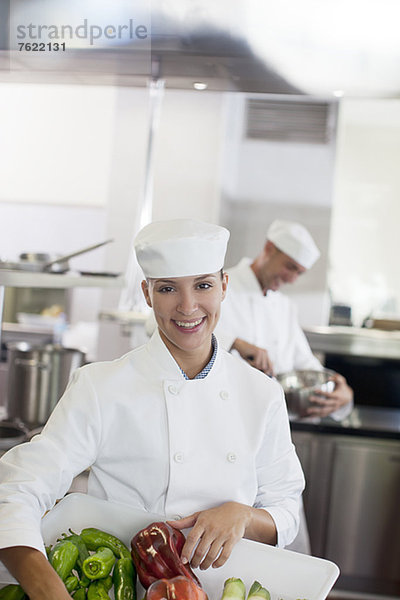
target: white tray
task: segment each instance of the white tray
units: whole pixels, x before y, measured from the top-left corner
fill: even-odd
[[[224,582],[228,577],[240,577],[248,590],[255,579],[270,591],[272,600],[294,600],[298,599],[317,600],[325,600],[339,574],[339,568],[330,561],[242,539],[235,547],[226,564],[221,568],[202,571],[196,568],[196,573],[210,600],[220,600]],[[164,520],[162,516],[134,509],[126,505],[115,504],[80,493],[67,494],[42,520],[42,533],[46,544],[53,544],[62,532],[67,532],[69,528],[78,533],[85,527],[96,527],[118,536],[130,549],[130,541],[136,532],[154,521]],[[144,593],[138,584],[138,600],[143,599]]]

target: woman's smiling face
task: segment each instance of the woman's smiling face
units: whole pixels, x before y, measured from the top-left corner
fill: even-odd
[[[148,305],[153,308],[155,318],[162,338],[173,355],[175,351],[192,353],[197,350],[209,352],[211,341],[211,335],[219,319],[221,303],[225,296],[227,287],[227,275],[218,272],[198,276],[158,279],[151,279],[142,282],[142,288]]]

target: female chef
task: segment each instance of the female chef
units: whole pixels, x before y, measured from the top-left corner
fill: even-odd
[[[183,219],[150,224],[140,231],[135,241],[136,256],[145,276],[142,286],[147,303],[153,308],[158,327],[149,342],[114,361],[90,364],[76,371],[42,432],[29,443],[14,447],[0,460],[0,558],[21,584],[31,600],[66,600],[70,595],[46,559],[40,529],[40,519],[68,490],[74,477],[89,467],[88,494],[114,502],[121,502],[162,516],[178,528],[191,528],[181,555],[183,560],[203,569],[221,566],[227,560],[235,543],[243,537],[281,546],[290,543],[297,533],[299,501],[304,485],[303,474],[292,444],[283,394],[279,385],[241,360],[220,349],[213,334],[227,286],[227,277],[222,271],[229,231],[219,226]]]

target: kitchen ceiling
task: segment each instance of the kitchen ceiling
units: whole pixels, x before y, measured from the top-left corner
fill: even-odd
[[[0,81],[16,81],[77,82],[144,86],[150,76],[165,79],[166,87],[192,89],[195,82],[204,82],[209,90],[223,90],[280,94],[341,95],[364,97],[400,97],[400,38],[397,31],[400,13],[400,3],[396,0],[265,0],[221,0],[217,3],[209,0],[162,0],[146,1],[116,0],[111,6],[92,0],[72,0],[67,4],[61,0],[10,0],[8,16],[3,2],[0,17]],[[107,39],[89,46],[67,40],[67,51],[63,53],[37,52],[19,52],[14,28],[20,23],[79,23],[84,15],[92,22],[126,22],[129,18],[139,22],[146,22],[151,35],[146,44],[136,39],[128,41]],[[9,21],[9,37],[5,24]]]

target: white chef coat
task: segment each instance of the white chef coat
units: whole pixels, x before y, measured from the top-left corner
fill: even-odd
[[[30,442],[14,447],[0,459],[0,547],[24,545],[44,550],[40,530],[40,518],[69,488],[74,477],[91,465],[87,493],[108,500],[122,503],[170,518],[187,515],[231,500],[268,510],[277,525],[279,546],[284,546],[295,537],[298,526],[299,501],[304,485],[303,473],[292,443],[284,399],[280,386],[219,347],[213,368],[204,380],[185,380],[179,367],[156,331],[148,343],[113,361],[91,364],[78,369],[41,433]]]
[[[252,261],[248,258],[243,258],[238,265],[227,271],[229,276],[227,295],[221,306],[221,315],[215,331],[218,338],[223,347],[229,350],[237,337],[267,350],[277,375],[292,370],[315,369],[319,370],[323,368],[320,362],[313,354],[304,333],[299,325],[296,307],[290,299],[279,291],[268,291],[265,297],[255,274],[250,265]],[[331,414],[334,419],[340,420],[347,416],[352,409],[352,402]]]
[[[221,316],[216,331],[219,340],[226,349],[230,348],[237,337],[257,346],[267,349],[276,373],[281,373],[296,369],[322,369],[321,364],[313,354],[298,321],[296,308],[292,301],[279,291],[268,291],[265,297],[254,272],[250,267],[251,259],[243,258],[238,265],[227,271],[229,276],[227,295],[222,305]]]

